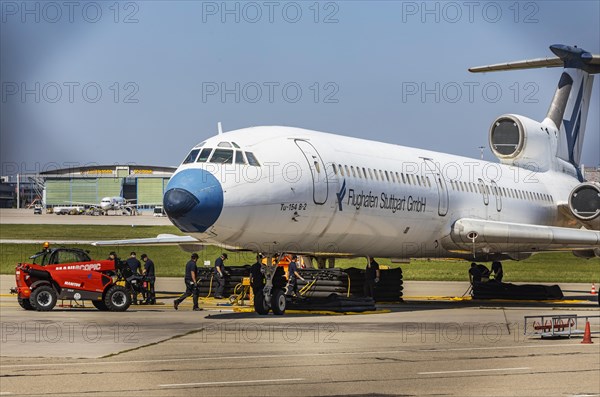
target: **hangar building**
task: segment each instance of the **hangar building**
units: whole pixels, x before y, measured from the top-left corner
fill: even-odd
[[[96,165],[90,166],[59,169],[40,173],[34,180],[34,188],[37,192],[36,196],[40,197],[46,206],[63,206],[67,203],[99,203],[103,197],[120,196],[135,203],[141,208],[149,208],[162,204],[163,195],[168,181],[177,168],[171,167],[145,166],[140,165]]]

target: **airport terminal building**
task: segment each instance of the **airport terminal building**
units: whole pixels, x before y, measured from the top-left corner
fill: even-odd
[[[47,207],[64,206],[73,203],[99,203],[103,197],[109,197],[120,196],[136,204],[142,209],[162,205],[162,198],[168,182],[176,168],[172,167],[137,165],[96,165],[89,166],[59,169],[32,175],[18,176],[19,182],[6,180],[2,185],[12,185],[6,191],[1,207],[18,207],[23,208],[39,202]]]

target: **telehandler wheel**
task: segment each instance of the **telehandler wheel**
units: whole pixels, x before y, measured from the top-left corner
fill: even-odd
[[[49,311],[53,309],[57,302],[57,294],[53,287],[46,285],[36,287],[33,291],[29,301],[31,305],[35,310],[40,311]]]
[[[29,300],[30,299],[24,299],[20,297],[18,297],[18,302],[21,307],[26,310],[34,310],[34,308],[31,304]]]
[[[104,299],[104,303],[108,310],[113,311],[121,312],[127,310],[131,304],[131,294],[128,288],[118,285],[112,285],[108,290],[105,295]]]
[[[101,311],[107,311],[109,310],[104,301],[99,301],[93,300],[92,303],[94,307]]]

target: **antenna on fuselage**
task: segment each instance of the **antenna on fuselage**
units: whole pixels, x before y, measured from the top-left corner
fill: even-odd
[[[218,122],[218,134],[221,135],[223,133],[222,126],[221,122]]]

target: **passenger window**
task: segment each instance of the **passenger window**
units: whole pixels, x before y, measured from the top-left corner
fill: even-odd
[[[213,154],[210,159],[211,164],[212,163],[225,164],[231,164],[233,160],[233,150],[223,149],[215,149],[214,153]]]
[[[337,176],[337,168],[335,164],[332,164],[333,170],[335,175],[336,174]]]
[[[246,163],[243,156],[243,152],[239,151],[236,151],[235,154],[235,163],[238,164],[246,164]]]
[[[259,167],[260,165],[260,164],[252,152],[245,152],[249,165]]]
[[[396,181],[395,177],[394,172],[390,172],[390,175],[393,183],[396,183]]]
[[[385,176],[387,181],[389,182],[390,180],[389,176],[388,171],[385,171]]]
[[[345,167],[346,175],[348,176],[352,175],[350,173],[349,167],[347,165],[343,166]]]
[[[356,173],[354,168],[353,166],[349,167],[351,168],[353,178],[354,177],[356,177]]]
[[[369,168],[368,170],[369,174],[369,178],[372,180],[374,179],[373,174],[371,169]]]
[[[201,149],[195,149],[191,151],[185,159],[184,158],[183,164],[186,164],[194,162],[200,150]]]
[[[340,174],[341,176],[345,176],[343,166],[341,165],[339,165]]]
[[[197,162],[206,162],[208,159],[212,151],[212,149],[210,148],[203,148],[201,152],[199,158],[198,156]]]

